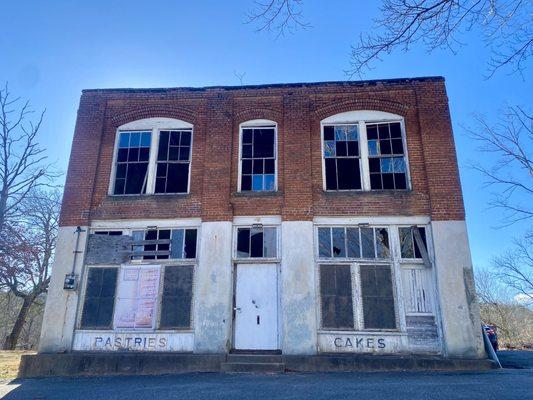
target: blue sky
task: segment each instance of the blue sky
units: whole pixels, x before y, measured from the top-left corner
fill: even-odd
[[[3,18],[0,39],[0,82],[9,81],[12,92],[31,100],[35,109],[47,108],[41,139],[49,155],[62,170],[66,170],[80,93],[83,88],[236,85],[240,83],[234,72],[245,73],[243,84],[337,80],[347,79],[344,72],[349,66],[350,45],[355,44],[360,33],[372,30],[372,19],[378,15],[379,1],[359,2],[335,0],[325,1],[304,1],[303,13],[305,20],[313,27],[277,39],[273,33],[255,31],[256,26],[245,23],[249,11],[254,5],[253,0],[215,1],[137,1],[95,0],[84,2],[53,0],[48,2],[19,0],[3,2],[2,9]],[[488,81],[483,78],[489,56],[479,32],[473,31],[463,37],[463,43],[455,56],[447,51],[436,51],[429,55],[423,48],[414,47],[409,53],[395,52],[388,56],[363,78],[370,79],[441,75],[446,77],[467,212],[467,218],[474,265],[480,267],[488,265],[491,258],[509,246],[512,239],[532,225],[524,223],[503,229],[496,229],[501,213],[486,206],[491,192],[483,188],[483,180],[478,173],[468,168],[468,163],[474,160],[491,162],[487,155],[476,152],[476,144],[466,136],[462,127],[469,124],[473,112],[485,114],[489,119],[495,119],[506,104],[519,104],[532,107],[532,87],[530,78],[502,71]]]

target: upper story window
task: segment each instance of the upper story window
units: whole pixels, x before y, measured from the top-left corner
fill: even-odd
[[[407,153],[405,143],[405,134],[403,126],[403,118],[394,114],[377,111],[352,111],[331,116],[321,121],[324,182],[324,189],[328,191],[359,190],[376,190],[391,189],[400,190],[409,188]]]
[[[239,171],[239,191],[277,191],[277,143],[277,128],[275,122],[264,120],[254,120],[241,124],[240,128]]]
[[[167,118],[149,118],[125,124],[118,128],[115,150],[112,176],[109,193],[115,195],[168,194],[189,193],[189,188],[192,152],[193,132],[193,125],[184,121]]]

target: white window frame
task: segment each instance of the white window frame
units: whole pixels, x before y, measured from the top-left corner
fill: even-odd
[[[320,130],[322,175],[323,191],[328,192],[345,192],[378,191],[407,191],[412,190],[406,136],[405,124],[403,116],[381,111],[363,110],[357,111],[350,111],[337,114],[327,117],[320,122]],[[366,124],[385,123],[391,123],[398,122],[400,123],[406,168],[406,189],[371,189],[369,166],[368,141],[367,136]],[[358,125],[358,136],[361,183],[361,189],[328,190],[326,184],[326,176],[324,150],[324,125]]]
[[[278,126],[277,122],[265,119],[256,119],[243,122],[239,126],[238,160],[238,174],[237,191],[240,193],[254,194],[269,193],[274,193],[278,191]],[[274,159],[275,167],[274,180],[275,178],[274,186],[274,190],[270,191],[241,191],[242,165],[242,138],[244,129],[267,127],[271,127],[272,125],[274,128]]]
[[[193,150],[194,144],[194,126],[190,123],[182,120],[171,118],[146,118],[127,123],[120,126],[116,129],[112,166],[109,183],[108,195],[113,196],[131,196],[160,195],[164,196],[169,195],[188,195],[190,192]],[[189,169],[188,175],[187,192],[181,193],[155,193],[155,187],[157,163],[157,155],[159,143],[159,132],[166,130],[191,130],[191,139]],[[138,131],[151,132],[151,138],[146,193],[138,194],[114,194],[117,161],[120,133],[125,132]]]

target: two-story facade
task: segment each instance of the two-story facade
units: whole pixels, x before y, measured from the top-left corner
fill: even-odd
[[[290,355],[312,355],[324,353],[428,353],[451,357],[477,358],[484,356],[462,197],[444,78],[433,77],[393,80],[196,88],[84,90],[81,98],[65,188],[56,258],[46,306],[40,352],[87,351],[150,351],[224,354],[234,350],[268,350]]]

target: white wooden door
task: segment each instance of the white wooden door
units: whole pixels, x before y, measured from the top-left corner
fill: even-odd
[[[236,268],[235,303],[234,348],[249,350],[274,350],[279,349],[278,338],[278,269],[276,264],[239,264]]]

